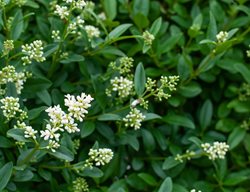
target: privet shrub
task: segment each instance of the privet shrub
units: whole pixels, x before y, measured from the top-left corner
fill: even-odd
[[[61,192],[65,191],[80,192],[84,191],[99,192],[153,191],[158,192],[247,192],[250,188],[249,175],[250,127],[250,69],[248,65],[250,55],[249,44],[250,9],[248,0],[195,1],[189,0],[167,0],[163,1],[151,0],[103,0],[99,1],[69,0],[56,1],[40,0],[0,0],[0,165],[0,191],[42,191]]]

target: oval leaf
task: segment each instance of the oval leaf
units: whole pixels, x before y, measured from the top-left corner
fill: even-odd
[[[13,164],[14,163],[10,162],[6,164],[0,169],[0,191],[1,191],[5,188],[9,181],[11,176],[13,167]]]
[[[137,95],[140,96],[142,95],[145,89],[146,79],[145,71],[143,66],[142,63],[139,63],[136,68],[135,74],[134,81],[135,90]]]

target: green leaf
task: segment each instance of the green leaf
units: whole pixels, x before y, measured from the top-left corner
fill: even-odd
[[[178,165],[180,162],[175,160],[176,159],[172,156],[168,157],[167,157],[164,162],[162,167],[165,171],[166,170],[170,169]]]
[[[80,130],[81,134],[81,138],[84,138],[88,136],[92,133],[94,132],[95,128],[95,123],[91,121],[85,121],[83,124],[82,128],[81,126],[81,132]]]
[[[236,173],[230,173],[225,179],[223,182],[223,185],[228,186],[237,186],[244,181],[248,180],[249,178],[249,177],[245,175],[241,175]]]
[[[10,140],[3,136],[0,136],[0,148],[10,148],[14,146],[14,145]]]
[[[120,115],[108,113],[100,115],[99,115],[97,119],[100,121],[118,121],[122,119]]]
[[[200,110],[199,121],[200,125],[203,130],[209,126],[211,122],[213,113],[213,107],[212,103],[208,98],[203,104]]]
[[[143,65],[142,63],[139,63],[136,68],[134,80],[135,91],[138,96],[140,97],[143,93],[145,89],[146,79],[146,77]]]
[[[18,97],[17,94],[16,86],[15,83],[11,82],[7,82],[6,85],[6,96],[17,97]]]
[[[105,40],[109,40],[117,38],[123,34],[126,30],[132,26],[132,24],[123,24],[121,25],[120,25],[111,31],[108,35]]]
[[[154,138],[151,132],[145,129],[143,129],[141,130],[143,143],[146,151],[148,153],[152,152],[155,148],[156,146]]]
[[[72,151],[71,151],[67,148],[63,146],[60,146],[59,149],[58,149],[54,152],[48,152],[53,156],[54,156],[59,159],[69,161],[73,161],[74,159],[74,155]]]
[[[159,192],[172,192],[173,188],[173,186],[172,179],[169,177],[167,177],[163,182],[160,187],[158,191]]]
[[[179,87],[179,93],[184,96],[188,98],[191,98],[196,96],[200,94],[202,91],[200,84],[199,84],[195,82],[192,82],[188,84],[189,85]]]
[[[44,51],[44,57],[48,57],[49,56],[57,50],[59,46],[57,43],[52,43],[54,44],[49,44],[45,46]]]
[[[31,170],[25,169],[27,170],[23,170],[17,171],[15,173],[15,177],[12,179],[16,182],[21,182],[30,181],[34,176],[34,175]]]
[[[116,19],[115,18],[117,14],[117,0],[104,0],[103,3],[104,3],[103,8],[104,6],[105,13],[110,20]]]
[[[156,119],[161,119],[162,117],[157,114],[153,113],[146,113],[145,115],[145,119],[142,121],[146,121]]]
[[[96,167],[92,167],[94,168],[84,168],[84,170],[79,172],[78,174],[84,177],[86,177],[99,178],[103,176],[103,172],[98,168]]]
[[[76,62],[84,61],[85,59],[82,55],[76,54],[70,53],[72,54],[68,54],[70,55],[65,59],[61,60],[60,63],[66,64]]]
[[[11,162],[9,162],[5,164],[0,170],[0,191],[2,191],[7,185],[10,179],[12,172],[13,167],[13,163]]]
[[[163,120],[168,123],[174,125],[186,127],[191,129],[195,129],[195,125],[192,120],[185,116],[178,115],[174,114],[168,114],[167,116],[163,117]]]
[[[48,89],[52,84],[52,82],[46,78],[42,77],[35,77],[33,78],[29,78],[26,83],[25,86],[25,87],[24,91],[28,93],[32,93],[42,91],[40,90]]]
[[[162,18],[160,17],[154,21],[150,29],[149,28],[149,32],[155,36],[157,35],[161,27],[162,23]]]
[[[215,40],[217,33],[217,26],[216,21],[212,12],[210,11],[209,13],[210,19],[207,30],[207,38],[213,40]]]
[[[139,173],[138,176],[139,177],[149,185],[152,186],[156,186],[157,184],[157,182],[153,176],[147,173]]]
[[[145,14],[143,15],[147,16],[149,12],[149,8],[150,4],[149,5],[149,0],[134,0],[133,3],[133,12],[132,12],[134,15],[138,13]]]
[[[250,84],[250,71],[245,65],[241,63],[238,63],[233,66],[235,70],[241,74],[246,81],[246,82]]]
[[[23,31],[24,25],[23,18],[23,14],[21,9],[19,9],[15,11],[15,15],[13,20],[12,23],[10,33],[10,39],[15,40],[19,39],[20,36]]]
[[[31,120],[35,119],[36,118],[40,116],[38,115],[42,114],[40,113],[44,111],[49,107],[45,106],[40,106],[42,107],[35,108],[28,111],[28,119]]]
[[[134,150],[139,151],[140,145],[139,140],[138,142],[137,136],[136,134],[126,133],[125,135],[125,133],[121,135],[119,139],[119,143],[123,145],[127,145],[127,144],[131,146]]]
[[[52,102],[51,96],[50,95],[47,90],[43,90],[41,91],[36,93],[37,97],[38,95],[38,98],[42,99],[40,100],[43,101],[46,105],[51,106]]]
[[[137,13],[137,14],[133,16],[133,20],[137,26],[141,29],[145,28],[149,25],[149,21],[147,17],[143,14],[141,13]]]
[[[161,53],[161,54],[169,52],[175,46],[183,35],[182,33],[176,33],[172,35],[168,38],[166,38],[163,40],[162,41],[159,45],[158,50],[157,52]]]
[[[226,143],[228,143],[230,147],[230,151],[231,150],[239,145],[243,140],[246,134],[246,130],[242,129],[244,128],[238,127],[234,129],[233,132],[232,131],[228,138],[228,142]]]
[[[7,133],[7,136],[10,137],[11,137],[16,140],[19,141],[26,142],[30,141],[24,137],[24,130],[20,129],[18,129],[12,128],[14,129],[10,129]]]

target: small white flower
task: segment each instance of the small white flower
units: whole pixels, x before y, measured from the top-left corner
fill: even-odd
[[[51,35],[52,39],[56,40],[60,40],[60,35],[59,37],[60,31],[58,30],[53,30],[52,33],[52,37]]]
[[[58,129],[53,127],[49,124],[48,125],[47,123],[46,128],[45,130],[41,130],[40,133],[42,134],[39,136],[44,138],[44,140],[55,139],[57,141],[59,141],[60,133],[57,133]]]

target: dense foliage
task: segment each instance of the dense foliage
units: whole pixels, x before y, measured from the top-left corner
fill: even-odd
[[[250,188],[250,170],[249,165],[250,155],[250,69],[248,65],[250,54],[249,46],[250,42],[250,3],[246,0],[212,0],[208,1],[190,0],[103,0],[99,1],[69,0],[0,0],[0,166],[0,191],[49,191],[56,192],[60,191],[123,192],[129,191],[182,192],[247,192]]]

